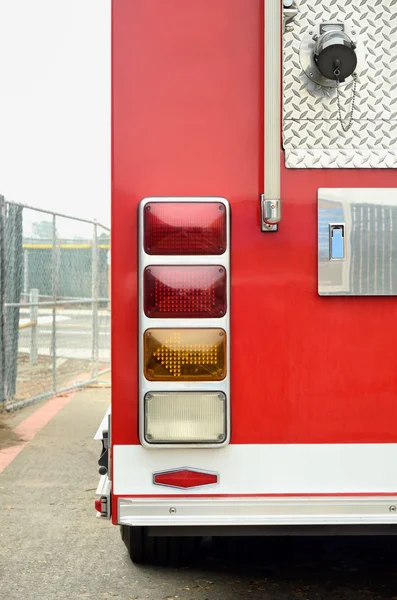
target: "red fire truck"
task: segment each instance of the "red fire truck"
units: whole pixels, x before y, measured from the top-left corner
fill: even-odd
[[[103,441],[96,509],[120,527],[132,561],[151,561],[182,550],[187,539],[200,536],[337,533],[392,533],[397,522],[397,179],[397,14],[393,1],[355,2],[348,0],[113,0],[112,113],[112,404],[97,434]]]

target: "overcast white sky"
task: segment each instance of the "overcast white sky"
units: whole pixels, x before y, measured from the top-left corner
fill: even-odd
[[[109,226],[110,218],[110,0],[0,0],[0,191],[7,199],[82,217],[95,218]]]

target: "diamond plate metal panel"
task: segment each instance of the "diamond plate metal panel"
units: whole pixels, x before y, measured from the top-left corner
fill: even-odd
[[[283,139],[287,168],[397,168],[397,0],[300,0],[298,4],[299,13],[295,21],[293,31],[285,33],[283,38],[284,58],[283,89]],[[365,47],[365,67],[359,74],[353,128],[345,134],[339,124],[336,90],[322,88],[311,82],[303,72],[299,59],[299,50],[302,38],[318,23],[334,20],[344,21],[352,26],[359,40]],[[342,109],[347,115],[352,97],[352,83],[340,87]]]

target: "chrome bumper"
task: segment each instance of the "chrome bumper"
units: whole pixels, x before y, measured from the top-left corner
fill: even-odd
[[[358,525],[397,524],[397,496],[339,497],[295,497],[217,498],[118,498],[118,523],[123,525],[146,526],[212,526],[291,525]]]

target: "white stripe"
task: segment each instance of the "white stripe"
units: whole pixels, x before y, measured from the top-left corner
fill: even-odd
[[[38,320],[38,324],[43,324],[50,323],[54,320],[52,316],[39,316],[37,322]],[[57,314],[56,318],[56,322],[62,322],[71,320],[70,317],[62,316]],[[26,324],[31,322],[31,319],[20,319],[19,324],[22,325]]]
[[[146,449],[138,445],[124,445],[114,446],[114,493],[120,495],[158,494],[165,495],[186,492],[152,484],[152,477],[154,472],[183,467],[190,467],[219,473],[219,484],[191,490],[185,493],[221,494],[376,494],[397,492],[397,444],[315,444],[311,445],[231,445],[222,449]]]
[[[72,337],[79,336],[83,336],[87,337],[92,335],[91,324],[88,323],[86,329],[82,331],[82,330],[65,329],[57,330],[58,336],[67,336]],[[52,329],[40,329],[40,333],[43,335],[48,335],[52,334]],[[98,334],[100,336],[106,336],[110,337],[110,332],[99,331]],[[70,326],[73,327],[73,325]]]
[[[64,358],[84,360],[92,360],[92,349],[76,348],[69,347],[69,348],[56,348],[56,354],[58,358]],[[106,362],[110,362],[110,349],[106,349],[99,348],[99,360]],[[52,356],[51,348],[39,347],[38,350],[38,354],[42,356]],[[30,354],[30,348],[21,346],[18,346],[18,353]]]

